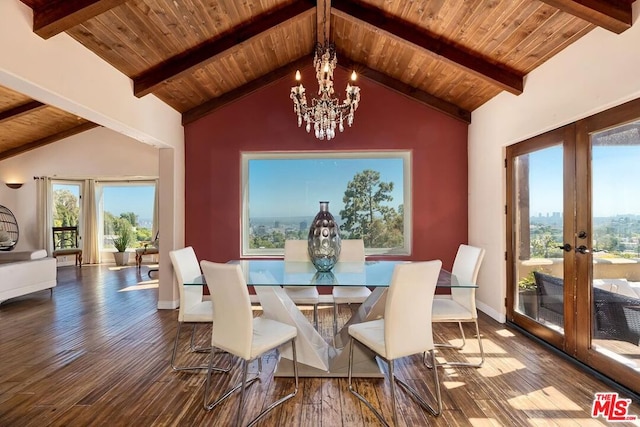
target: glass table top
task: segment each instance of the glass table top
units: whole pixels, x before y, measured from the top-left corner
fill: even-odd
[[[286,262],[282,260],[235,260],[228,262],[240,265],[244,274],[247,285],[254,286],[277,286],[281,285],[290,286],[353,286],[388,287],[391,281],[394,266],[408,261],[376,261],[354,262],[338,262],[330,272],[318,272],[311,262]],[[477,288],[477,285],[459,282],[455,276],[445,270],[441,270],[437,287]],[[205,285],[204,276],[200,276],[184,285]]]

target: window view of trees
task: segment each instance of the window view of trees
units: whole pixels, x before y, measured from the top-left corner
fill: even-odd
[[[103,241],[101,245],[105,248],[113,248],[114,239],[123,235],[122,230],[132,231],[132,240],[127,247],[134,248],[141,247],[147,243],[151,243],[155,238],[152,234],[153,221],[152,217],[155,186],[147,182],[130,183],[107,182],[99,184],[98,191],[102,196]]]
[[[563,257],[562,251],[559,247],[563,239],[562,230],[562,218],[558,216],[555,221],[542,223],[539,218],[531,218],[531,257],[536,258],[548,258]]]
[[[343,199],[346,207],[339,212],[343,222],[340,226],[344,238],[363,239],[366,247],[372,247],[389,248],[403,245],[403,206],[400,204],[398,211],[382,202],[394,201],[391,195],[394,186],[394,182],[381,182],[380,173],[369,169],[356,174],[348,184]]]
[[[133,212],[123,212],[117,217],[110,212],[104,211],[104,225],[105,247],[113,247],[113,243],[108,243],[114,236],[120,235],[123,228],[127,227],[133,231],[134,235],[135,247],[143,246],[140,243],[148,243],[152,241],[152,232],[151,228],[145,227],[141,227],[138,220],[139,216]]]
[[[102,244],[103,248],[114,248],[113,239],[120,234],[123,227],[126,227],[132,230],[133,240],[130,247],[141,247],[143,244],[152,242],[155,238],[152,234],[152,223],[150,219],[140,220],[140,215],[132,211],[122,212],[118,215],[105,210],[103,213],[103,234],[104,238]],[[66,184],[55,183],[52,188],[53,208],[53,226],[74,226],[79,225],[80,213],[80,184]],[[118,187],[123,189],[121,198],[126,198],[126,191],[127,187]],[[150,194],[152,194],[153,186],[145,185],[147,187],[151,188]],[[149,202],[151,208],[153,203],[152,198]]]
[[[343,239],[364,239],[367,255],[398,254],[410,254],[411,228],[411,152],[399,150],[379,152],[343,151],[315,153],[242,153],[242,213],[241,232],[243,256],[282,256],[285,240],[306,240],[312,220],[319,210],[319,202],[329,202],[328,209],[340,227],[340,234]]]
[[[634,215],[621,215],[609,217],[594,217],[593,222],[593,253],[600,253],[610,257],[616,257],[631,258],[640,257],[640,216]],[[563,251],[558,247],[563,245],[562,226],[562,217],[557,213],[548,217],[531,217],[531,240],[530,245],[532,258],[559,258],[563,256]]]
[[[73,186],[60,186],[63,188],[55,189],[53,192],[53,202],[54,206],[53,219],[53,226],[77,226],[78,224],[80,210],[79,205],[79,197],[72,192]]]
[[[333,214],[340,225],[342,239],[363,239],[367,248],[390,248],[401,247],[404,243],[404,215],[403,204],[397,210],[386,203],[393,201],[392,192],[394,188],[394,183],[381,181],[380,172],[369,169],[357,173],[348,183],[343,195],[344,209],[340,210],[339,215]],[[284,248],[284,240],[306,240],[309,230],[309,225],[315,213],[306,218],[298,218],[287,223],[285,218],[275,219],[272,226],[264,224],[252,227],[250,241],[250,248]]]
[[[594,225],[593,248],[595,252],[607,252],[616,256],[628,258],[640,257],[640,216],[636,215],[619,215],[621,216],[610,217],[594,218]]]

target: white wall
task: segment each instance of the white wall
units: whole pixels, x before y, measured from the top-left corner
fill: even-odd
[[[17,218],[21,236],[15,250],[37,250],[36,195],[36,185],[33,176],[44,176],[66,178],[119,178],[140,176],[159,177],[159,150],[123,135],[105,128],[96,128],[46,146],[0,161],[0,204],[9,208]],[[19,189],[9,189],[3,184],[8,181],[23,182],[23,187]]]
[[[181,121],[181,114],[154,96],[135,97],[131,80],[63,32],[47,40],[42,39],[32,31],[33,16],[31,9],[18,0],[0,0],[0,84],[42,102],[72,113],[119,133],[164,150],[174,150],[170,155],[165,155],[162,159],[184,159],[184,131]],[[163,235],[173,246],[166,244],[161,245],[161,259],[168,259],[168,251],[184,245],[184,162],[180,164],[160,159],[160,169],[169,164],[170,173],[162,172],[159,185],[160,191],[164,196],[160,208],[160,228],[166,233],[178,230],[173,236]],[[161,262],[158,306],[170,308],[177,307],[179,296],[170,262]],[[22,193],[14,193],[10,198],[23,201]],[[163,191],[163,187],[168,187],[173,191]],[[163,224],[171,219],[172,224]],[[96,164],[101,160],[95,157]],[[57,161],[57,157],[49,160]]]
[[[473,112],[469,135],[469,243],[484,247],[487,251],[478,280],[480,287],[477,294],[479,308],[497,320],[505,321],[506,267],[504,256],[506,249],[506,221],[504,211],[506,200],[505,172],[504,165],[505,147],[636,98],[640,97],[640,23],[636,22],[640,6],[637,1],[634,5],[634,26],[620,35],[597,28],[527,76],[523,95],[515,96],[504,92]]]

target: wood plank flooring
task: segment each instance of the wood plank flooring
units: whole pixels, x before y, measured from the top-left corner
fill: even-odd
[[[234,397],[221,407],[209,412],[202,408],[204,373],[174,373],[168,364],[176,329],[177,310],[157,310],[157,281],[148,278],[146,265],[141,269],[86,265],[81,268],[71,266],[58,268],[58,285],[52,294],[42,291],[4,302],[0,307],[0,426],[226,426],[232,423],[238,400]],[[529,426],[533,425],[566,426],[608,425],[602,418],[591,419],[591,406],[595,392],[613,391],[609,387],[531,340],[483,315],[480,324],[487,361],[482,368],[439,368],[445,410],[438,419],[426,414],[403,392],[398,392],[399,426]],[[274,411],[258,425],[265,426],[366,426],[379,424],[373,414],[348,392],[346,379],[303,378],[297,396]],[[275,352],[266,357],[260,381],[249,388],[245,422],[261,408],[289,391],[294,380],[271,377],[277,356]],[[357,388],[390,418],[389,384],[385,379],[357,379]],[[431,373],[417,356],[397,363],[396,372],[419,389],[431,388]],[[441,361],[477,356],[476,339],[468,339],[465,352],[443,349],[438,354]],[[457,327],[439,324],[434,326],[437,340],[455,340]],[[184,328],[181,363],[207,359],[205,354],[187,354],[189,331]],[[321,332],[328,337],[332,328],[332,308],[321,309]],[[214,376],[214,385],[218,391],[238,376],[237,368],[232,375],[218,374]],[[199,327],[198,341],[205,344],[210,338],[210,328]],[[640,416],[640,405],[634,401],[630,413]],[[346,306],[341,312],[342,322],[350,315]],[[630,423],[615,423],[619,425],[639,425]],[[469,326],[468,337],[474,337]],[[220,363],[229,360],[221,356]]]

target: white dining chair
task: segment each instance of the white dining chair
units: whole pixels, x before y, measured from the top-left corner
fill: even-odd
[[[428,352],[435,361],[433,336],[431,326],[431,311],[437,282],[442,263],[438,260],[430,261],[401,263],[395,266],[385,302],[384,318],[351,325],[347,328],[350,336],[348,372],[348,389],[371,410],[384,425],[389,425],[379,411],[363,396],[354,389],[352,382],[354,340],[359,342],[387,361],[392,403],[393,423],[397,425],[395,382],[398,382],[405,391],[409,392],[422,408],[437,416],[442,412],[442,401],[437,367],[432,370],[435,391],[436,409],[424,400],[417,391],[394,374],[394,361],[400,358]]]
[[[210,325],[213,319],[213,307],[211,301],[203,299],[203,286],[185,286],[185,284],[201,275],[199,263],[193,248],[189,246],[181,249],[174,250],[169,252],[170,257],[178,285],[180,299],[180,303],[178,313],[178,322],[171,360],[172,369],[176,371],[204,369],[207,369],[208,365],[189,365],[177,366],[176,359],[182,325],[187,323],[192,324],[192,329],[190,343],[190,348],[192,352],[208,352],[210,347],[196,347],[195,340],[196,325],[201,324]],[[217,370],[227,372],[229,368],[217,369]]]
[[[309,305],[313,306],[313,316],[314,326],[317,331],[318,327],[318,306],[320,298],[318,290],[315,286],[284,286],[285,291],[291,300],[297,305]],[[284,261],[301,262],[310,261],[308,253],[308,244],[307,240],[286,240],[284,247]]]
[[[246,282],[239,264],[223,264],[203,260],[201,264],[214,307],[213,329],[211,343],[211,352],[204,393],[204,409],[212,410],[223,402],[237,390],[240,389],[240,396],[235,423],[238,427],[241,424],[247,387],[260,378],[260,372],[248,379],[248,368],[251,361],[274,349],[290,343],[292,349],[295,384],[293,391],[269,405],[247,424],[251,426],[255,424],[274,408],[295,396],[299,386],[297,358],[295,343],[297,332],[296,327],[260,316],[254,318]],[[213,348],[219,348],[241,359],[243,366],[241,382],[231,388],[212,403],[208,403],[211,390],[211,376],[215,354]],[[224,325],[224,327],[215,327],[215,325]]]
[[[481,360],[477,363],[465,362],[445,362],[450,366],[457,366],[480,367],[484,362],[484,353],[478,323],[478,318],[475,298],[476,288],[458,288],[452,287],[450,296],[443,298],[434,298],[433,307],[432,323],[457,323],[462,337],[462,344],[458,346],[444,343],[437,343],[436,347],[452,348],[460,350],[464,348],[466,341],[462,322],[474,322]],[[485,253],[485,249],[467,245],[460,245],[453,264],[452,273],[459,282],[475,285],[481,264]]]
[[[333,334],[337,334],[338,324],[339,304],[362,304],[371,294],[371,290],[365,286],[334,286],[332,291],[333,303]],[[345,262],[365,262],[365,248],[363,239],[346,239],[341,241],[341,249],[338,263]]]

